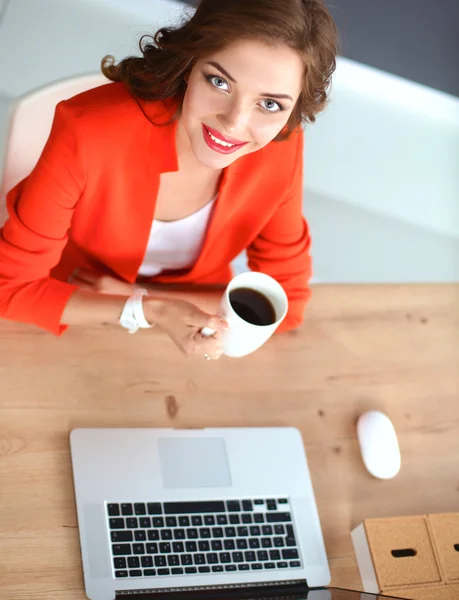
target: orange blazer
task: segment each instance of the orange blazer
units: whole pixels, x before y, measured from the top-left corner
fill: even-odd
[[[137,103],[121,83],[112,83],[85,92],[57,105],[50,135],[37,164],[30,175],[7,194],[9,218],[0,232],[0,317],[36,325],[59,335],[66,327],[59,324],[64,308],[76,286],[66,281],[76,267],[84,267],[115,276],[131,283],[135,282],[145,253],[154,214],[161,173],[178,171],[175,143],[175,124],[165,125],[177,108],[175,101]],[[164,272],[150,280],[155,283],[210,284],[226,284],[232,277],[230,264],[243,250],[247,250],[249,269],[269,274],[283,285],[290,302],[289,312],[280,329],[287,330],[300,325],[309,292],[310,265],[308,228],[302,214],[302,197],[303,134],[298,130],[288,141],[272,142],[262,149],[237,160],[224,171],[218,197],[200,256],[190,271]]]

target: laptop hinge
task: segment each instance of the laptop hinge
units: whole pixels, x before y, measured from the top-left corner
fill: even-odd
[[[300,598],[305,598],[309,589],[306,580],[294,580],[290,581],[271,582],[248,584],[238,584],[222,586],[180,587],[160,589],[129,590],[116,592],[116,600],[236,600],[294,600]]]

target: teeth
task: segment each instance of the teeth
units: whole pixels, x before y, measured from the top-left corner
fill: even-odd
[[[208,131],[207,131],[212,140],[218,144],[223,146],[226,147],[232,147],[236,144],[230,144],[218,139],[214,136]]]

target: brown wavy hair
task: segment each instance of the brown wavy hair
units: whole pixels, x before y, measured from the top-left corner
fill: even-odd
[[[201,0],[194,14],[177,27],[163,27],[153,36],[143,36],[139,44],[141,56],[127,57],[116,64],[113,56],[105,56],[101,65],[102,72],[109,80],[124,83],[135,99],[149,101],[178,98],[180,107],[185,93],[187,76],[198,59],[208,56],[221,50],[236,39],[257,39],[272,44],[284,44],[298,51],[303,58],[306,67],[302,92],[285,128],[275,139],[286,139],[300,123],[315,122],[315,115],[325,108],[338,53],[338,33],[334,22],[323,0]]]

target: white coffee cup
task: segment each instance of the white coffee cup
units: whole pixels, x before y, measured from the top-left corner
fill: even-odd
[[[243,357],[253,352],[262,346],[272,335],[286,316],[288,308],[288,301],[286,293],[280,284],[270,276],[257,272],[246,272],[236,276],[228,285],[223,295],[218,313],[228,322],[229,328],[222,335],[224,354],[230,357]],[[231,304],[230,294],[238,289],[251,289],[265,296],[271,304],[275,314],[275,321],[268,325],[255,325],[241,318],[235,311]],[[215,332],[208,328],[204,328],[201,332],[205,335],[211,335]]]

